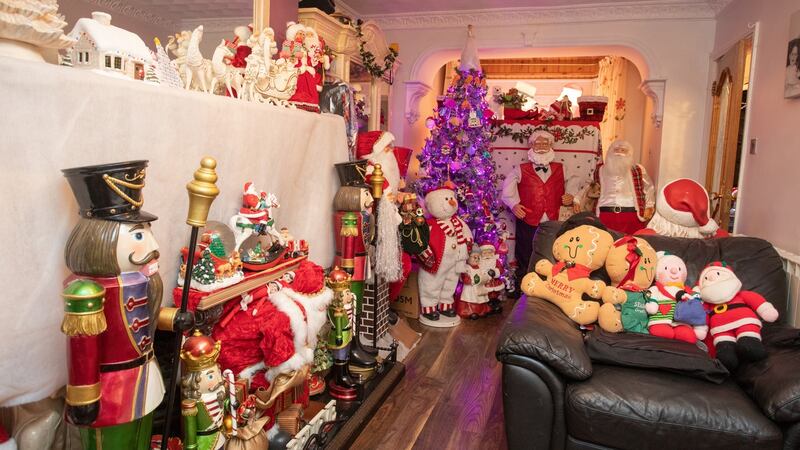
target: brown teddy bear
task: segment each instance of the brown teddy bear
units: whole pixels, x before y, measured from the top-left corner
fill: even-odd
[[[646,303],[656,301],[650,297],[649,288],[653,282],[655,276],[657,260],[657,253],[646,240],[632,236],[626,236],[614,242],[605,260],[605,268],[614,286],[608,286],[602,294],[603,304],[600,308],[598,322],[602,329],[609,332],[616,332],[625,331],[648,334],[648,314],[645,307]]]
[[[543,298],[557,305],[571,319],[578,324],[587,325],[596,322],[600,306],[598,302],[582,300],[584,294],[596,299],[600,299],[606,286],[603,281],[589,279],[590,273],[602,267],[613,242],[613,237],[606,231],[596,226],[581,223],[583,213],[572,217],[562,227],[554,243],[552,253],[558,263],[554,264],[544,258],[535,264],[535,273],[529,273],[522,279],[521,288],[526,295]],[[538,275],[546,277],[543,281]]]

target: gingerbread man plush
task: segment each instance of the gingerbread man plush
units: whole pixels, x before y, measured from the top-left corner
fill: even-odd
[[[597,319],[600,305],[596,302],[583,300],[583,294],[596,299],[600,299],[606,286],[603,281],[589,279],[590,272],[602,267],[613,241],[612,237],[607,231],[592,225],[585,224],[576,226],[580,221],[580,215],[576,215],[565,223],[553,245],[553,255],[557,261],[556,265],[545,259],[536,262],[535,273],[529,273],[522,279],[521,288],[526,295],[543,298],[557,305],[570,319],[581,325],[593,324]],[[543,281],[538,275],[546,277]]]
[[[606,258],[605,265],[607,273],[616,287],[610,286],[606,288],[602,296],[603,304],[599,312],[598,323],[603,330],[614,333],[624,331],[648,334],[648,314],[646,310],[646,303],[654,301],[650,296],[649,288],[653,282],[655,276],[657,257],[656,251],[645,240],[631,236],[626,236],[614,242]]]

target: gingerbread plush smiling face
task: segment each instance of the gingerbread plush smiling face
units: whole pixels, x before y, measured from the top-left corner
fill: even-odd
[[[585,266],[593,270],[595,270],[603,266],[612,243],[613,239],[609,233],[589,225],[583,225],[565,232],[554,241],[553,248],[553,256],[558,261],[578,265]]]
[[[641,289],[649,288],[655,279],[657,258],[656,251],[644,240],[627,236],[615,242],[608,254],[605,262],[607,272],[613,283],[620,287],[631,284]],[[632,263],[636,267],[631,267]]]

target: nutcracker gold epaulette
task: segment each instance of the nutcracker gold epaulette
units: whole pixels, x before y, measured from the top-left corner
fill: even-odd
[[[65,303],[65,314],[61,328],[62,332],[68,336],[76,336],[80,335],[95,336],[105,331],[107,327],[105,316],[103,312],[104,305],[105,288],[92,280],[82,279],[77,279],[67,284],[62,293]]]
[[[340,232],[340,236],[347,237],[355,237],[359,235],[358,224],[358,217],[357,213],[353,212],[345,212],[342,217],[342,222]]]

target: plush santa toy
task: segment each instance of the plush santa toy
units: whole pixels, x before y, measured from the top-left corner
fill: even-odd
[[[656,210],[646,229],[641,234],[655,234],[674,237],[699,238],[723,237],[729,235],[724,230],[720,230],[718,225],[710,216],[710,203],[708,193],[702,185],[691,179],[682,178],[667,183],[659,192],[656,201]]]
[[[458,325],[460,321],[454,309],[454,295],[460,274],[467,272],[467,261],[473,241],[472,233],[466,223],[457,216],[458,206],[454,184],[448,181],[442,186],[426,194],[425,203],[428,212],[432,217],[427,219],[430,230],[429,247],[434,263],[420,271],[418,280],[422,313],[419,323],[435,327],[450,327]]]
[[[672,339],[680,340],[694,344],[697,339],[704,339],[707,332],[705,313],[699,304],[700,310],[695,322],[691,324],[683,323],[676,321],[676,310],[679,303],[683,305],[690,305],[686,302],[697,302],[696,297],[690,287],[685,284],[688,275],[686,265],[680,257],[662,252],[658,252],[655,285],[649,289],[653,302],[646,303],[645,308],[649,316],[648,329],[651,335]]]
[[[652,182],[644,167],[633,162],[633,146],[626,141],[616,140],[610,146],[606,155],[604,164],[599,165],[595,174],[595,181],[599,182],[601,190],[597,205],[598,215],[601,221],[607,228],[627,234],[633,234],[644,228],[646,223],[653,216],[655,201],[655,190]],[[576,212],[580,210],[580,205],[577,201],[574,206]],[[577,195],[578,199],[585,197],[584,193]],[[590,185],[583,189],[588,189]]]
[[[715,262],[706,267],[701,273],[699,279],[699,291],[709,316],[709,334],[716,352],[716,356],[731,372],[738,367],[740,358],[751,361],[756,361],[767,357],[766,351],[761,341],[761,333],[762,323],[759,317],[768,322],[776,322],[779,314],[775,307],[759,294],[755,292],[741,290],[742,284],[728,264]]]
[[[565,192],[565,181],[563,165],[553,161],[555,157],[553,146],[555,139],[551,133],[544,131],[535,131],[529,139],[528,162],[521,164],[506,175],[502,189],[502,200],[516,218],[516,232],[515,257],[518,263],[516,277],[518,283],[526,275],[532,248],[534,234],[539,224],[546,221],[558,220],[561,206],[570,206],[573,202],[573,196]]]

